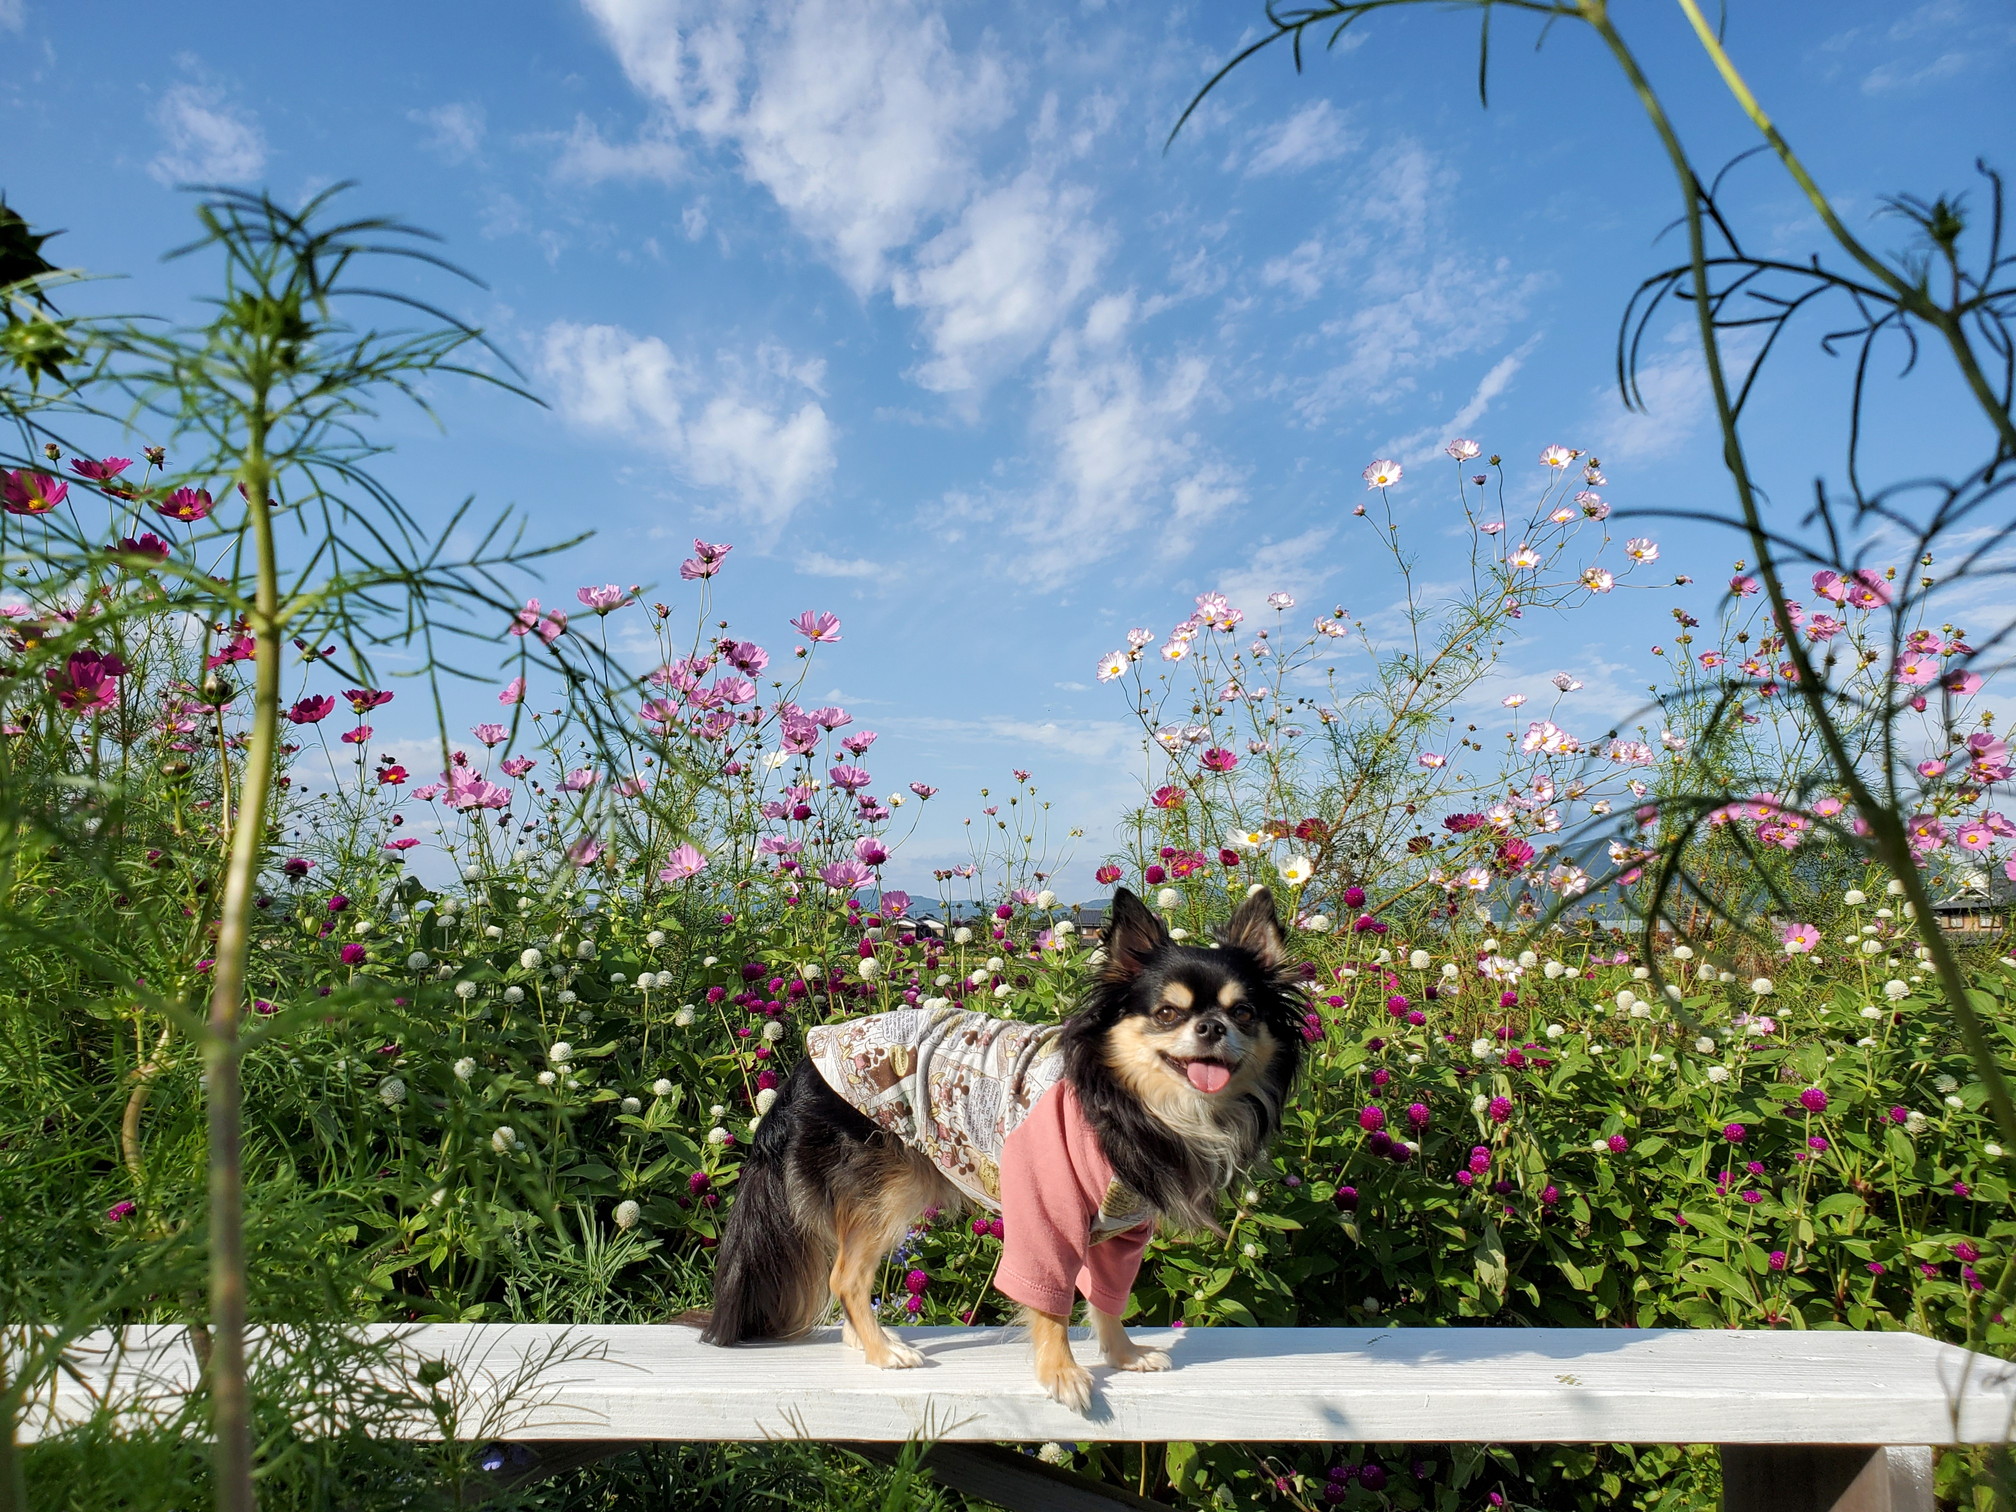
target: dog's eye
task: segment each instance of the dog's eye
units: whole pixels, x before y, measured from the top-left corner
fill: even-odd
[[[1236,1024],[1242,1028],[1249,1026],[1255,1018],[1255,1012],[1251,1005],[1243,1001],[1230,1007],[1227,1011],[1229,1015]]]
[[[1158,1006],[1152,1014],[1153,1019],[1158,1025],[1169,1026],[1178,1023],[1184,1016],[1184,1011],[1173,1004],[1164,1003]]]

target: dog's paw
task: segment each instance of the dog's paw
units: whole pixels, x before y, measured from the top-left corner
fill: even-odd
[[[892,1335],[885,1335],[881,1348],[867,1352],[868,1363],[880,1369],[906,1369],[920,1367],[924,1362],[924,1358],[918,1350]]]
[[[1038,1381],[1049,1396],[1061,1404],[1080,1414],[1088,1414],[1091,1403],[1093,1382],[1090,1373],[1073,1360],[1046,1367],[1039,1365],[1037,1372]]]
[[[1148,1372],[1166,1371],[1172,1368],[1172,1358],[1163,1350],[1130,1345],[1125,1352],[1107,1353],[1106,1362],[1115,1369],[1123,1371]]]

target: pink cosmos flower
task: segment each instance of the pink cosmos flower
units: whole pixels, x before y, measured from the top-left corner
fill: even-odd
[[[872,868],[882,866],[889,858],[889,852],[878,838],[871,836],[864,836],[857,839],[854,845],[855,857],[864,864]]]
[[[0,499],[7,513],[26,516],[47,513],[62,503],[67,496],[68,484],[60,480],[28,469],[0,474]]]
[[[1575,503],[1580,506],[1585,517],[1594,520],[1606,519],[1611,512],[1611,506],[1596,493],[1585,490],[1575,494]]]
[[[1933,853],[1943,848],[1948,837],[1942,821],[1935,814],[1922,814],[1911,817],[1908,828],[1909,840],[1912,850],[1920,855]]]
[[[215,501],[207,490],[182,487],[175,490],[164,500],[156,500],[154,506],[165,517],[180,523],[196,523],[209,516],[215,506]]]
[[[1844,800],[1834,797],[1823,797],[1812,804],[1812,813],[1821,818],[1830,818],[1840,813],[1845,806]]]
[[[319,722],[329,716],[335,709],[334,697],[320,696],[300,698],[288,711],[286,716],[291,723],[301,725]]]
[[[1756,578],[1741,573],[1732,577],[1729,585],[1731,593],[1738,598],[1755,595],[1759,590],[1760,584]]]
[[[639,709],[639,717],[650,723],[665,723],[675,718],[679,710],[676,702],[669,700],[647,700]]]
[[[1447,759],[1444,754],[1433,752],[1422,752],[1417,755],[1417,764],[1424,768],[1431,769],[1438,769],[1446,765]]]
[[[842,708],[827,706],[813,710],[809,717],[815,722],[829,731],[843,727],[852,722],[851,715]]]
[[[412,797],[418,801],[429,802],[443,794],[445,784],[436,782],[423,785],[414,789]]]
[[[649,790],[649,781],[641,776],[633,775],[617,779],[615,789],[618,795],[625,797],[641,797]]]
[[[1942,687],[1949,694],[1960,697],[1972,696],[1985,684],[1982,675],[1967,670],[1955,669],[1947,673],[1942,680]]]
[[[1940,666],[1935,657],[1921,653],[1908,653],[1895,661],[1893,673],[1897,682],[1907,686],[1922,686],[1935,680],[1939,676]]]
[[[1239,759],[1233,752],[1221,747],[1212,747],[1204,752],[1200,759],[1200,763],[1205,770],[1215,772],[1229,772],[1238,765]]]
[[[851,892],[871,879],[872,875],[870,869],[857,860],[844,859],[820,868],[819,876],[828,888],[837,893]]]
[[[751,641],[724,643],[723,653],[731,664],[743,672],[752,676],[758,675],[767,668],[770,658],[766,650]]]
[[[505,759],[501,764],[501,770],[507,775],[515,779],[521,779],[536,766],[536,758],[522,755]]]
[[[73,459],[71,463],[72,470],[78,477],[95,482],[106,482],[116,477],[132,464],[130,458],[108,457],[100,460]]]
[[[851,794],[868,786],[872,780],[868,772],[858,767],[850,765],[836,765],[829,770],[829,776],[834,785]]]
[[[912,791],[922,800],[927,800],[940,790],[921,782],[913,782],[908,785]]]
[[[1165,785],[1158,788],[1150,799],[1152,806],[1160,809],[1167,810],[1181,807],[1188,795],[1185,789],[1172,785]]]
[[[418,838],[408,836],[399,838],[386,842],[383,848],[396,852],[402,852],[418,846],[421,842]]]
[[[511,800],[510,790],[481,778],[472,778],[465,782],[449,784],[449,800],[451,807],[465,811],[473,809],[503,809],[509,807]]]
[[[628,595],[615,583],[598,586],[584,586],[577,589],[577,599],[599,615],[606,615],[628,602]]]
[[[1471,460],[1481,454],[1481,446],[1475,440],[1467,438],[1457,438],[1446,443],[1443,449],[1448,456],[1460,462]]]
[[[715,694],[724,702],[731,705],[751,702],[757,695],[757,688],[754,682],[744,677],[722,676],[714,685]]]
[[[522,675],[515,678],[502,689],[498,695],[498,702],[503,705],[514,705],[522,702],[526,689],[526,679]]]
[[[840,619],[830,612],[808,610],[789,621],[790,625],[809,640],[818,643],[837,642],[840,638]]]
[[[45,675],[59,704],[78,718],[96,715],[113,706],[117,700],[117,680],[128,673],[128,666],[115,654],[104,654],[88,649],[71,653],[62,667],[48,669]]]
[[[578,868],[585,868],[591,866],[601,857],[604,849],[600,841],[592,836],[584,836],[571,843],[565,853],[569,862]]]
[[[910,895],[899,889],[891,889],[881,892],[879,899],[879,908],[885,917],[900,918],[906,915],[912,901]]]
[[[111,550],[122,556],[147,558],[156,561],[164,560],[172,553],[169,544],[150,532],[143,532],[138,538],[122,537]]]
[[[1840,574],[1830,570],[1821,570],[1814,574],[1812,582],[1815,591],[1825,598],[1836,603],[1844,603],[1847,595],[1847,583]]]
[[[1928,779],[1937,778],[1945,774],[1948,765],[1943,759],[1933,758],[1917,763],[1916,772],[1922,777]]]
[[[863,755],[879,737],[878,732],[870,731],[859,731],[841,740],[841,744],[844,749],[857,758]]]
[[[1787,955],[1808,954],[1819,945],[1821,937],[1818,929],[1813,925],[1802,923],[1792,923],[1785,926],[1781,933],[1781,943]]]
[[[350,703],[354,712],[360,716],[393,700],[396,694],[389,691],[365,689],[345,690],[344,696]]]
[[[1995,837],[1993,832],[1985,822],[1975,821],[1961,826],[1954,837],[1957,845],[1962,851],[1979,853],[1992,848]]]
[[[343,734],[340,738],[341,742],[346,744],[359,745],[367,743],[373,735],[373,727],[366,725],[360,725]]]
[[[568,772],[559,784],[561,790],[567,792],[583,792],[593,788],[599,779],[598,774],[591,768],[581,768]]]
[[[1968,737],[1967,743],[1970,753],[1969,777],[1979,782],[1993,782],[2006,781],[2012,775],[2009,759],[2009,748],[2006,741],[1986,731],[1980,731]]]
[[[1116,865],[1107,864],[1101,866],[1095,873],[1095,880],[1102,885],[1110,885],[1119,881],[1123,875],[1122,868]]]
[[[1837,618],[1823,614],[1814,614],[1807,619],[1804,625],[1804,631],[1808,638],[1815,642],[1826,642],[1845,629],[1845,623]]]
[[[1846,602],[1852,607],[1866,611],[1889,604],[1892,598],[1892,592],[1884,576],[1873,569],[1856,569],[1851,579],[1844,583]]]
[[[494,723],[485,723],[472,727],[472,735],[487,748],[494,747],[509,738],[510,731],[506,726]]]

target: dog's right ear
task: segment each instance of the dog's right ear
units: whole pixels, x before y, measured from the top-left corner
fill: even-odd
[[[1120,888],[1115,893],[1109,914],[1104,944],[1114,973],[1124,977],[1137,975],[1156,951],[1171,941],[1162,920],[1128,889]]]

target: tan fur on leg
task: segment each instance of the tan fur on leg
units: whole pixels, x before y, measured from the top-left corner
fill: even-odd
[[[1127,1334],[1119,1316],[1105,1312],[1088,1302],[1088,1309],[1098,1344],[1105,1362],[1116,1369],[1127,1371],[1163,1371],[1171,1368],[1171,1358],[1162,1350],[1135,1345]]]
[[[1072,1353],[1068,1333],[1069,1315],[1050,1314],[1024,1306],[1021,1315],[1030,1331],[1034,1352],[1035,1372],[1039,1383],[1053,1399],[1079,1413],[1087,1413],[1091,1403],[1092,1381],[1090,1373],[1077,1363]]]
[[[844,1311],[843,1341],[862,1350],[866,1363],[879,1368],[911,1368],[924,1363],[920,1353],[880,1325],[870,1305],[873,1280],[883,1260],[926,1206],[943,1201],[947,1184],[924,1157],[893,1150],[891,1164],[873,1190],[852,1200],[837,1200],[832,1214],[837,1251],[828,1284]]]

